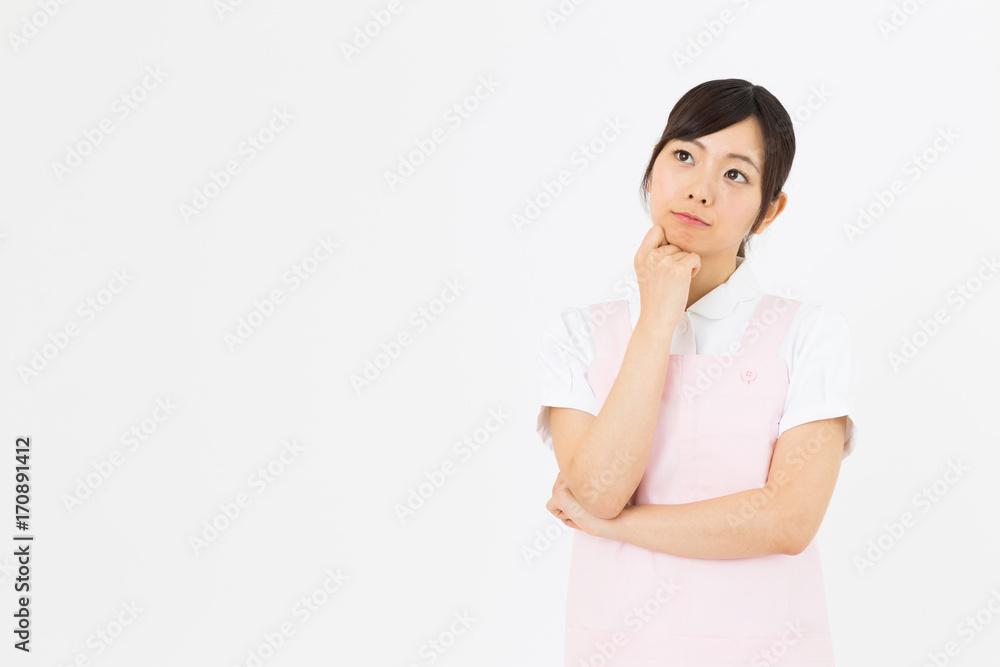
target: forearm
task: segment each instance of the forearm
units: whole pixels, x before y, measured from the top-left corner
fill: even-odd
[[[772,489],[766,487],[690,503],[671,505],[632,505],[625,507],[617,517],[602,522],[600,532],[601,536],[669,554],[690,558],[727,559],[791,553],[788,536],[791,532],[780,510],[780,504],[773,502],[760,502]]]
[[[659,415],[664,384],[669,361],[672,332],[648,327],[640,320],[629,340],[621,367],[604,403],[585,436],[576,448],[568,470],[564,472],[564,478],[578,500],[594,515],[609,518],[616,516],[637,487],[645,471],[651,450]]]

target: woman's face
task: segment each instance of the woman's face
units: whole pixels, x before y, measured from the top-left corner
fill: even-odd
[[[751,116],[716,133],[691,140],[670,140],[655,159],[648,190],[652,222],[662,227],[668,242],[684,250],[704,256],[723,255],[735,257],[740,243],[756,218],[761,202],[761,185],[763,165],[763,138],[756,118]],[[768,212],[758,231],[763,231],[784,206],[785,196],[784,192]],[[694,226],[678,217],[677,213],[687,213],[704,221],[708,225]]]

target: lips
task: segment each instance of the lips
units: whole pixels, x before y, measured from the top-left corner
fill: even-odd
[[[675,217],[687,224],[694,226],[704,227],[709,225],[698,217],[688,213],[680,212],[674,212]]]

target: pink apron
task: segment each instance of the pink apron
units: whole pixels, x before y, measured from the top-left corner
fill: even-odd
[[[574,530],[567,603],[565,667],[579,667],[832,667],[834,661],[819,554],[815,539],[799,556],[777,555],[734,559],[699,559],[679,557]],[[650,456],[644,475],[628,504],[682,504],[765,486],[788,387],[788,368],[778,351],[800,302],[766,294],[761,299],[734,355],[671,354]],[[588,378],[601,407],[618,373],[632,330],[627,300],[591,305],[596,356],[589,368]]]

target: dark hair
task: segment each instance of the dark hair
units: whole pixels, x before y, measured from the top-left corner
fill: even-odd
[[[663,147],[672,139],[688,140],[715,133],[752,116],[756,118],[760,126],[764,144],[764,160],[761,187],[761,205],[756,219],[740,245],[737,255],[743,258],[746,244],[752,234],[761,224],[771,203],[777,199],[790,171],[795,151],[795,139],[791,119],[782,104],[765,88],[742,79],[731,79],[706,81],[689,90],[675,105],[669,115],[666,127],[653,151],[641,183],[641,199],[648,215],[649,211],[648,190],[654,164]]]

